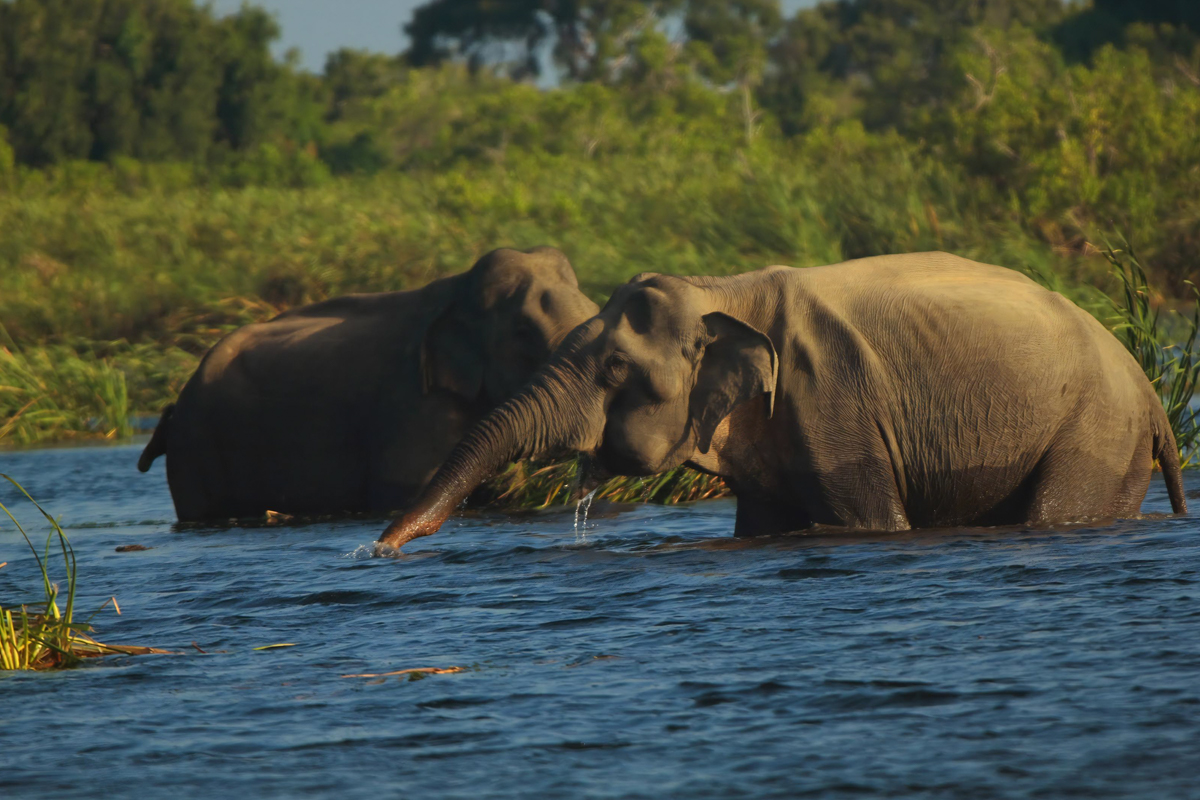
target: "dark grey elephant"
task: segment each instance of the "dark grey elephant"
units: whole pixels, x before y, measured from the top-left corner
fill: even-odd
[[[412,509],[387,529],[381,544],[393,547],[436,531],[461,499],[503,462],[564,447],[589,454],[591,462],[607,473],[646,476],[684,463],[728,479],[739,499],[735,533],[745,535],[792,531],[818,524],[864,529],[1006,524],[1048,525],[1091,518],[1136,516],[1158,458],[1175,512],[1186,511],[1175,441],[1158,398],[1140,368],[1117,340],[1087,313],[1016,272],[938,252],[868,258],[809,270],[778,267],[726,278],[640,276],[618,289],[600,314],[575,330],[526,388],[482,420],[458,445]]]
[[[137,466],[145,472],[156,456],[166,453],[169,484],[179,520],[190,521],[259,515],[268,510],[299,514],[395,510],[408,505],[470,426],[525,384],[569,331],[596,313],[599,308],[582,294],[568,259],[557,249],[542,247],[527,251],[500,249],[483,256],[468,272],[438,280],[419,290],[347,296],[287,311],[267,323],[247,325],[224,338],[208,352],[172,407],[167,409]]]

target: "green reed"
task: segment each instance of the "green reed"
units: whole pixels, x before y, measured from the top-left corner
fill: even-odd
[[[1110,303],[1117,318],[1111,329],[1138,362],[1160,397],[1179,448],[1181,464],[1186,467],[1195,462],[1197,455],[1196,445],[1200,438],[1200,413],[1193,404],[1200,378],[1200,350],[1197,340],[1200,329],[1200,293],[1190,281],[1186,283],[1192,294],[1191,315],[1170,311],[1165,319],[1161,313],[1161,305],[1152,302],[1152,292],[1144,269],[1133,247],[1127,243],[1124,249],[1109,247],[1103,251],[1120,286],[1117,298]]]
[[[119,615],[120,611],[114,597],[109,599],[84,621],[75,621],[75,604],[77,593],[77,560],[73,549],[58,522],[38,504],[20,484],[8,475],[0,474],[1,478],[13,485],[42,515],[51,527],[43,550],[40,554],[29,536],[10,510],[0,502],[0,508],[20,533],[33,555],[41,573],[43,598],[40,602],[5,608],[0,605],[0,670],[44,670],[75,666],[84,659],[116,654],[130,655],[163,652],[154,648],[103,644],[90,636],[92,618],[111,603]],[[55,541],[59,544],[65,576],[65,593],[50,577],[52,545]]]

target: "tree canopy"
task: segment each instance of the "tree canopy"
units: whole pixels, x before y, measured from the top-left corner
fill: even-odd
[[[220,150],[243,150],[277,137],[312,138],[311,124],[321,112],[290,64],[279,64],[270,56],[269,45],[279,34],[277,23],[265,10],[246,5],[235,14],[218,20],[208,6],[198,6],[189,0],[0,0],[0,119],[19,162],[40,166],[68,159],[111,160],[119,156],[158,160],[202,160]]]
[[[271,57],[269,46],[280,33],[273,16],[249,4],[224,18],[190,0],[0,0],[0,189],[15,175],[52,182],[81,163],[114,165],[122,182],[172,181],[309,186],[335,174],[420,173],[443,177],[467,169],[519,163],[534,169],[649,169],[656,159],[719,163],[739,176],[768,161],[777,172],[829,171],[846,159],[859,171],[841,181],[861,193],[839,210],[843,254],[861,255],[914,244],[924,229],[942,231],[944,215],[970,212],[997,224],[1016,224],[1055,247],[1078,252],[1099,227],[1128,229],[1141,239],[1179,291],[1194,276],[1200,220],[1200,5],[1190,0],[1097,0],[1084,7],[1053,0],[829,0],[785,19],[777,0],[432,0],[419,7],[407,27],[411,49],[394,55],[345,50],[331,53],[320,76]],[[165,162],[181,169],[157,173],[146,166]],[[886,234],[865,219],[886,215]],[[903,212],[888,198],[908,196]],[[761,189],[747,176],[746,193]]]

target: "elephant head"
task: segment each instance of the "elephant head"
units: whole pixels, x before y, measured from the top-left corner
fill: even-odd
[[[579,291],[576,275],[565,255],[553,247],[540,247],[529,250],[497,249],[481,257],[469,271],[458,277],[453,300],[428,328],[420,352],[421,371],[424,391],[446,390],[469,401],[478,401],[490,409],[513,395],[546,360],[554,349],[575,326],[595,314],[599,308]]]
[[[572,331],[548,362],[521,391],[479,422],[458,444],[413,508],[388,528],[380,543],[398,548],[410,539],[434,533],[463,498],[500,466],[511,460],[565,450],[582,452],[605,473],[631,475],[651,475],[707,454],[719,424],[738,406],[758,397],[768,417],[772,410],[777,371],[776,351],[768,336],[726,311],[730,304],[702,280],[644,274],[619,287],[601,312]]]

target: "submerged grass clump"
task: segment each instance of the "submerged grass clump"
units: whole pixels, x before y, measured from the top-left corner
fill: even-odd
[[[579,463],[577,459],[549,462],[519,462],[510,466],[483,485],[471,498],[471,503],[498,508],[540,508],[571,503],[577,500],[579,480]],[[594,499],[615,502],[646,502],[668,504],[730,496],[732,492],[720,478],[700,473],[685,467],[678,467],[658,475],[643,477],[615,477],[597,488]]]
[[[1124,250],[1109,247],[1104,252],[1120,285],[1119,297],[1111,303],[1116,316],[1113,332],[1135,358],[1158,393],[1173,431],[1183,468],[1193,464],[1198,455],[1196,446],[1200,437],[1200,413],[1193,403],[1200,377],[1200,348],[1197,341],[1200,330],[1200,291],[1188,282],[1193,294],[1193,304],[1190,316],[1172,313],[1166,320],[1161,316],[1159,307],[1151,304],[1151,292],[1144,269],[1132,247],[1127,244]]]
[[[0,502],[0,508],[12,522],[25,540],[38,564],[43,580],[44,601],[32,604],[23,604],[16,609],[0,607],[0,670],[42,670],[70,667],[79,664],[83,659],[116,654],[130,655],[168,652],[154,648],[103,644],[90,636],[92,618],[111,603],[119,615],[120,611],[114,596],[105,602],[86,621],[78,622],[74,619],[77,584],[77,566],[74,552],[61,527],[17,482],[7,475],[0,474],[29,500],[51,525],[43,553],[39,554],[28,535],[9,509]],[[58,585],[50,579],[51,547],[56,538],[59,544],[66,576],[66,592],[64,598]]]

